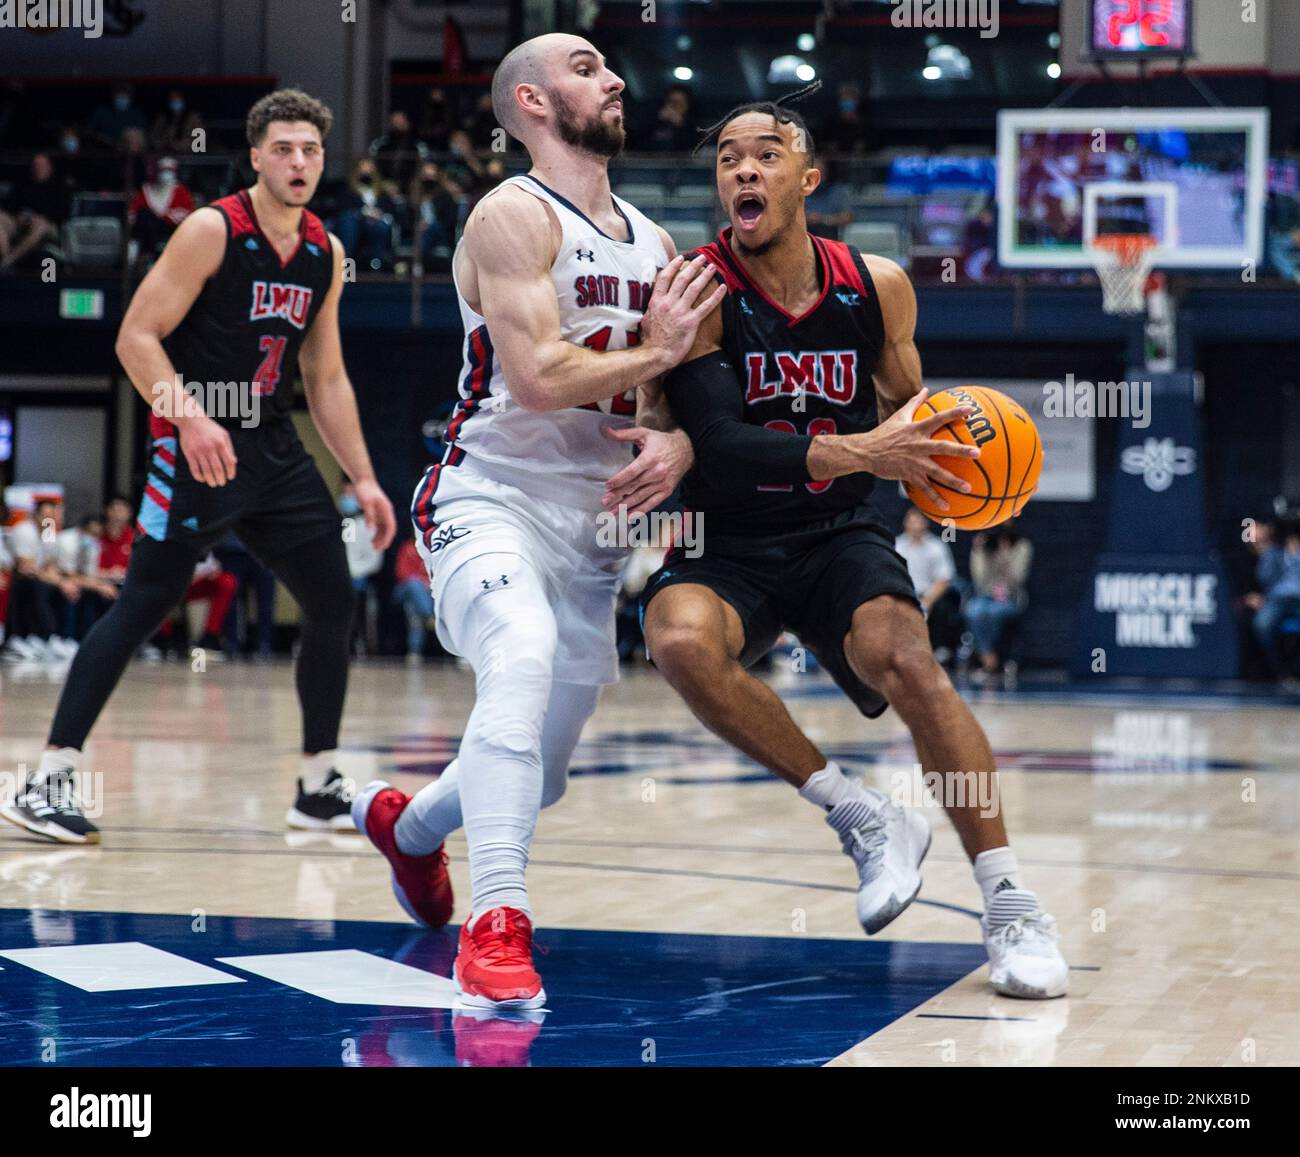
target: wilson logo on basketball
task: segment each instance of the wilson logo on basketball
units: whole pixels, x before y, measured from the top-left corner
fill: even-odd
[[[747,385],[745,401],[749,405],[779,397],[804,394],[822,398],[834,404],[847,405],[855,398],[856,390],[857,350],[848,349],[810,352],[779,352],[775,354],[775,376],[769,377],[767,351],[746,354]]]
[[[296,285],[255,281],[252,288],[252,303],[248,320],[255,321],[274,318],[285,320],[301,331],[306,326],[313,294],[310,288]]]
[[[958,400],[959,404],[968,405],[973,408],[973,412],[968,418],[966,423],[971,439],[976,446],[981,446],[996,436],[996,432],[990,419],[977,397],[969,391],[957,389],[949,390]]]

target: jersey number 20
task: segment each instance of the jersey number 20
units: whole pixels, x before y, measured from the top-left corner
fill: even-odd
[[[834,419],[823,417],[810,420],[807,429],[807,435],[811,437],[826,434],[836,434],[837,427]],[[797,435],[799,431],[793,422],[783,419],[766,422],[765,428],[774,429]],[[833,484],[833,478],[825,480],[808,482],[804,484],[811,494],[822,494]],[[759,491],[793,493],[793,485],[771,485],[757,487]]]

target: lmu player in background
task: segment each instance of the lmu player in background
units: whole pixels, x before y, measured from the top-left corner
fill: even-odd
[[[40,763],[14,804],[0,808],[4,817],[36,834],[65,843],[98,843],[99,831],[85,817],[73,787],[85,740],[131,657],[186,592],[197,561],[231,529],[289,590],[304,613],[296,678],[303,719],[303,754],[297,800],[287,815],[291,827],[350,829],[350,786],[333,766],[347,679],[353,595],[338,513],[324,481],[289,419],[299,362],[312,418],[325,442],[351,480],[378,549],[386,549],[396,533],[393,508],[378,486],[362,436],[354,394],[342,360],[338,320],[343,247],[305,207],[320,181],[332,114],[322,103],[297,90],[281,90],[259,100],[248,113],[247,132],[257,184],[194,212],[179,228],[133,298],[119,332],[116,350],[131,380],[151,406],[152,457],[134,545],[121,595],[85,638],[71,666]],[[234,413],[183,413],[175,393],[160,407],[158,389],[170,387],[179,376],[184,383],[239,383]],[[251,413],[258,420],[247,429],[239,423]]]
[[[918,810],[905,810],[846,776],[801,732],[774,691],[745,670],[788,628],[797,635],[866,717],[875,718],[891,703],[908,726],[925,773],[975,773],[990,790],[997,774],[987,738],[933,656],[907,569],[869,498],[875,478],[903,479],[938,500],[933,486],[965,487],[935,457],[979,451],[931,438],[939,427],[970,411],[949,411],[914,424],[913,414],[925,395],[914,337],[916,300],[908,278],[895,263],[807,233],[804,200],[819,184],[810,133],[799,114],[771,102],[740,106],[718,124],[717,190],[732,224],[705,250],[730,292],[699,330],[689,357],[663,383],[674,416],[693,441],[697,464],[684,483],[683,505],[708,514],[704,553],[691,559],[678,547],[647,584],[643,598],[647,652],[703,723],[788,782],[823,812],[859,871],[858,918],[869,935],[889,924],[917,895],[931,831]],[[985,816],[976,798],[949,809],[986,901],[983,928],[994,988],[1007,995],[1042,998],[1063,995],[1069,978],[1052,921],[1023,883],[999,813]]]

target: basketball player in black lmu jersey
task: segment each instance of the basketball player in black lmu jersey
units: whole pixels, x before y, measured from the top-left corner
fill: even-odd
[[[774,691],[745,670],[787,629],[793,631],[865,715],[875,718],[891,702],[910,730],[923,770],[984,787],[944,799],[985,897],[984,929],[994,987],[1003,994],[1037,998],[1063,995],[1069,973],[1056,944],[1054,922],[1023,883],[997,807],[995,762],[983,732],[934,658],[909,574],[869,498],[875,478],[902,479],[938,500],[934,484],[964,488],[936,456],[979,452],[931,437],[942,425],[965,418],[967,408],[912,422],[925,393],[913,335],[917,304],[908,278],[895,263],[807,233],[803,200],[820,184],[810,135],[800,116],[782,104],[760,103],[737,108],[717,126],[716,187],[731,224],[705,251],[730,292],[699,331],[692,353],[663,383],[674,416],[693,441],[697,463],[682,487],[685,508],[703,513],[702,552],[694,559],[678,547],[647,585],[643,600],[647,652],[703,723],[788,782],[824,813],[859,871],[858,918],[869,935],[889,924],[916,896],[931,832],[923,816],[848,778],[801,732]],[[624,497],[611,485],[605,502],[615,505]]]
[[[255,103],[246,125],[257,184],[196,211],[183,222],[134,296],[117,337],[117,354],[134,385],[151,405],[151,457],[136,539],[120,596],[84,640],[69,670],[44,753],[17,800],[0,808],[0,815],[36,834],[64,843],[97,843],[100,837],[72,789],[86,737],[134,653],[184,595],[198,560],[231,529],[268,566],[299,603],[303,616],[296,678],[303,719],[303,754],[297,798],[287,817],[291,827],[351,830],[350,788],[333,764],[346,687],[353,597],[340,520],[324,480],[295,432],[290,415],[299,363],[312,418],[323,439],[351,480],[378,549],[387,548],[395,533],[394,511],[375,480],[341,353],[338,316],[344,254],[341,245],[306,208],[323,171],[323,143],[333,119],[325,105],[296,90],[281,90]]]

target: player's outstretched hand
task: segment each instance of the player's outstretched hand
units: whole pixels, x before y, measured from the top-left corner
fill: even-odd
[[[376,550],[383,551],[392,543],[396,533],[396,518],[391,502],[373,479],[366,479],[355,483],[355,494],[366,522],[371,531],[372,543]]]
[[[864,452],[864,469],[880,478],[900,480],[923,493],[941,510],[948,510],[948,504],[934,488],[935,482],[960,493],[970,492],[970,485],[939,465],[936,457],[979,457],[979,448],[933,438],[935,432],[954,421],[964,419],[974,411],[970,406],[953,407],[917,421],[912,420],[916,410],[928,395],[928,389],[924,388],[876,429],[855,437],[861,439]]]
[[[602,504],[606,510],[615,510],[625,504],[629,516],[650,512],[666,500],[694,463],[694,452],[689,437],[681,430],[665,432],[635,426],[623,428],[606,427],[605,434],[614,440],[639,446],[640,451],[630,464],[608,480]]]
[[[724,283],[712,289],[712,267],[701,253],[689,263],[680,255],[672,259],[657,277],[651,298],[640,325],[640,344],[662,348],[671,366],[680,363],[690,351],[700,325],[727,293]]]
[[[193,477],[201,483],[214,487],[222,486],[235,477],[237,461],[229,431],[204,413],[178,422],[179,444]]]

